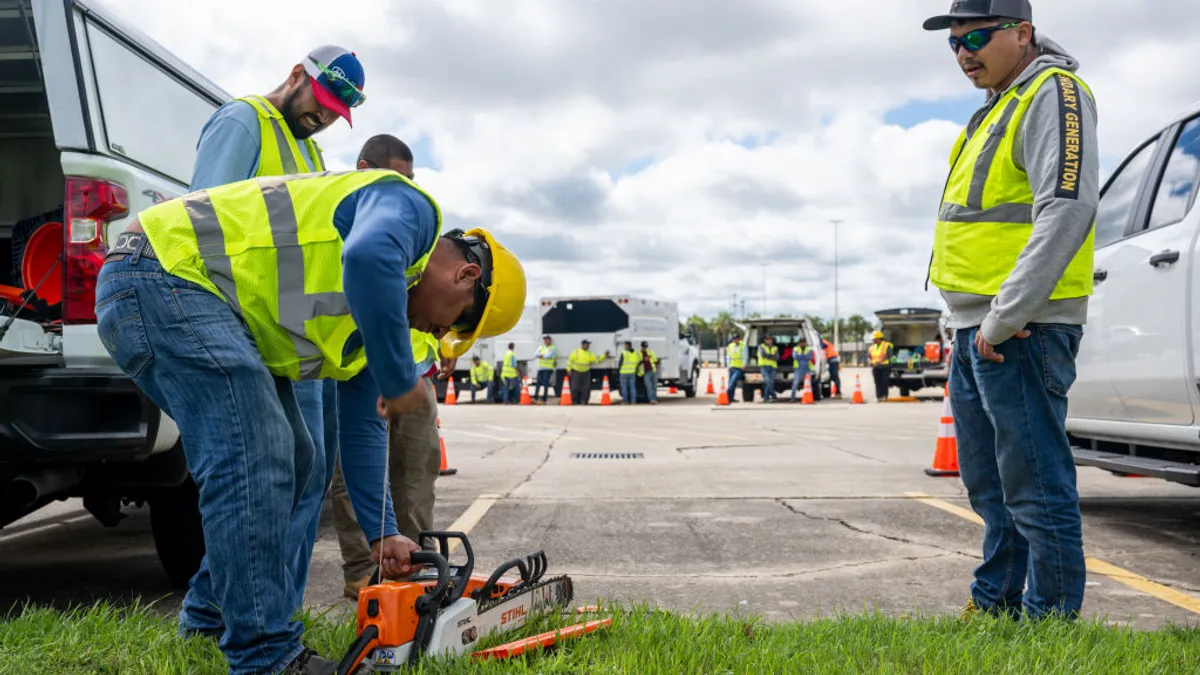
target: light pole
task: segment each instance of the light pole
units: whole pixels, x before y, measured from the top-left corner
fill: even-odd
[[[840,346],[839,320],[838,285],[838,226],[844,221],[835,219],[831,221],[834,227],[834,310],[834,348],[839,350]]]

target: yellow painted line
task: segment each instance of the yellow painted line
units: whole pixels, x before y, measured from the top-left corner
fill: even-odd
[[[446,530],[452,532],[461,532],[469,535],[471,530],[501,497],[497,495],[480,495]],[[459,540],[451,540],[449,544],[449,552],[455,551],[459,544]]]
[[[1133,572],[1089,556],[1084,556],[1087,570],[1107,577],[1141,592],[1200,615],[1200,599],[1193,596],[1157,583]],[[906,492],[907,496],[917,501],[942,510],[983,526],[983,520],[973,511],[922,493]]]

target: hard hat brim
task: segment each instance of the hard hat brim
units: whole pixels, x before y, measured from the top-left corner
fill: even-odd
[[[464,236],[479,236],[486,241],[493,256],[492,284],[487,288],[489,299],[473,331],[465,332],[450,330],[441,337],[441,345],[444,355],[448,358],[457,358],[465,354],[480,337],[489,337],[504,333],[514,327],[521,317],[519,313],[506,325],[486,336],[482,334],[485,328],[491,326],[489,321],[501,292],[507,291],[506,284],[520,284],[521,304],[523,308],[525,293],[525,281],[522,275],[515,279],[505,279],[502,274],[497,274],[496,260],[497,254],[509,257],[516,263],[516,258],[497,242],[489,232],[481,228],[474,228],[464,233]]]

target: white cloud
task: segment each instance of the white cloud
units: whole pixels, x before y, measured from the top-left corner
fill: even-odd
[[[319,137],[336,165],[347,166],[366,137],[383,131],[430,144],[436,167],[418,169],[418,180],[433,192],[454,222],[491,226],[525,256],[533,294],[636,292],[677,299],[685,312],[711,313],[728,307],[735,292],[752,312],[761,307],[763,261],[769,261],[769,310],[832,314],[832,218],[840,218],[840,304],[843,315],[905,305],[940,305],[935,292],[923,289],[936,207],[957,125],[933,119],[907,128],[884,125],[884,113],[914,100],[935,101],[978,95],[957,70],[942,34],[921,31],[920,21],[949,7],[946,0],[874,3],[870,15],[855,14],[842,3],[812,0],[512,0],[357,0],[334,7],[277,1],[108,0],[105,4],[234,94],[270,91],[311,46],[334,41],[356,50],[366,65],[368,102],[356,111],[353,131],[341,123]],[[1200,72],[1190,67],[1200,43],[1200,20],[1187,0],[1156,0],[1153,12],[1123,1],[1042,0],[1035,2],[1036,25],[1077,57],[1099,101],[1102,151],[1111,161],[1199,97]],[[757,138],[749,149],[736,141]]]

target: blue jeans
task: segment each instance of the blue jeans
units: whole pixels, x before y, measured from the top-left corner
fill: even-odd
[[[980,609],[1018,614],[1023,606],[1029,617],[1040,618],[1053,611],[1073,617],[1081,610],[1086,577],[1075,467],[1065,431],[1068,391],[1076,377],[1075,360],[1083,334],[1079,325],[1031,324],[1029,338],[1012,338],[994,348],[1006,360],[999,364],[980,357],[974,345],[977,328],[957,330],[950,384],[950,396],[955,425],[960,473],[974,511],[984,520],[983,563],[976,568],[971,593]]]
[[[649,401],[653,402],[657,401],[657,372],[654,371],[643,373],[643,381]]]
[[[793,381],[791,389],[791,399],[795,401],[802,385],[808,372],[807,371],[801,372],[801,369],[796,369],[793,374]],[[810,380],[810,387],[813,383]]]
[[[163,272],[157,260],[129,257],[104,264],[98,279],[96,310],[98,336],[115,362],[153,402],[177,423],[190,471],[199,489],[199,504],[206,547],[207,573],[194,576],[184,602],[181,620],[201,611],[219,615],[225,627],[218,642],[233,674],[280,671],[301,652],[302,623],[291,620],[297,605],[296,563],[312,521],[304,506],[307,489],[322,470],[290,381],[270,374],[247,329],[226,303],[202,287]]]
[[[547,401],[547,395],[553,392],[552,381],[554,371],[549,369],[540,369],[537,373],[536,385],[535,389],[534,398],[539,398],[543,401]]]
[[[521,389],[521,377],[514,377],[512,378],[503,379],[502,400],[503,404],[515,404],[519,402]]]
[[[636,373],[619,374],[619,383],[621,396],[624,403],[632,404],[636,402]]]
[[[763,400],[778,399],[775,389],[774,381],[777,368],[768,366],[762,366],[760,371],[763,381],[762,390]]]
[[[836,387],[837,396],[841,396],[842,392],[842,386],[839,373],[840,363],[840,358],[836,358],[828,361],[827,363],[829,371],[831,383],[831,387]]]
[[[486,390],[487,395],[485,400],[490,403],[492,401],[495,394],[495,384],[494,380],[490,380],[485,383],[475,384],[471,384],[472,402],[476,402],[475,393],[481,390]]]
[[[734,399],[734,396],[738,382],[743,378],[744,374],[742,368],[729,368],[729,380],[727,390],[727,397],[731,403]]]

